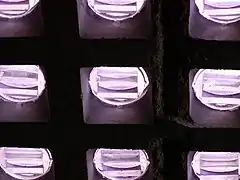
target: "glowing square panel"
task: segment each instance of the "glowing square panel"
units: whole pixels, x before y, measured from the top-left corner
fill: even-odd
[[[189,23],[189,30],[191,37],[209,40],[240,40],[239,34],[240,8],[240,0],[191,0],[190,12]]]
[[[48,149],[38,148],[29,148],[9,147],[1,147],[0,150],[0,163],[1,171],[0,171],[2,179],[6,178],[7,180],[7,175],[15,179],[29,180],[40,179],[38,178],[45,179],[49,179],[54,180],[53,167],[53,161],[51,153]]]
[[[39,0],[0,0],[0,37],[16,37],[29,36],[33,36],[40,35],[42,27],[42,21],[40,5]]]
[[[230,125],[233,127],[238,127],[240,124],[239,120],[238,115],[240,104],[240,70],[209,69],[195,69],[190,71],[189,77],[190,105],[190,115],[193,121],[199,124],[214,125]]]
[[[49,117],[49,113],[47,97],[46,83],[43,71],[39,66],[35,65],[0,65],[0,112],[1,110],[0,117],[0,122],[3,121],[11,122],[14,121],[26,122],[38,120],[36,121],[47,121]]]
[[[148,180],[152,179],[151,176],[151,168],[150,164],[151,164],[148,154],[145,150],[127,149],[111,149],[101,148],[99,149],[92,149],[88,150],[87,154],[88,174],[88,179],[104,179],[115,180],[126,179],[133,180],[137,179]]]
[[[88,111],[91,109],[99,109],[94,111],[96,112],[101,111],[102,119],[99,115],[96,117],[98,122],[101,123],[108,123],[108,121],[114,123],[115,119],[120,123],[122,119],[126,119],[121,122],[125,125],[127,118],[125,117],[129,115],[129,119],[139,119],[138,123],[142,123],[148,120],[143,120],[144,114],[141,119],[137,117],[137,111],[143,107],[145,108],[143,112],[148,112],[146,106],[151,106],[151,100],[150,96],[151,86],[148,73],[141,67],[96,67],[92,68],[81,68],[81,82],[83,97],[83,101],[84,117],[91,119],[85,122],[95,122],[94,117],[90,117],[96,115],[88,115]],[[151,122],[150,117],[152,112],[149,110],[148,122]],[[127,123],[134,123],[135,120],[132,120]],[[101,122],[101,119],[105,121]],[[145,107],[143,104],[145,103]]]
[[[188,162],[188,168],[192,170],[188,172],[188,180],[194,179],[196,178],[202,180],[211,180],[216,179],[225,180],[223,179],[235,180],[239,179],[240,172],[239,169],[239,158],[240,153],[236,152],[190,152],[188,156],[188,160],[191,162]]]
[[[77,0],[78,6],[79,20],[79,24],[80,36],[84,38],[116,38],[120,37],[133,38],[137,38],[144,39],[148,37],[150,32],[150,5],[148,0],[122,0],[118,1],[114,0]],[[97,29],[93,28],[96,27]]]

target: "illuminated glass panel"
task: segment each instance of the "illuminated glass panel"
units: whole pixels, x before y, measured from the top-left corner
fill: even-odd
[[[119,149],[97,149],[94,155],[94,160],[93,160],[96,170],[104,177],[111,180],[120,180],[124,179],[133,180],[137,179],[144,175],[147,171],[150,163],[149,158],[147,154],[144,150]]]
[[[204,69],[200,69],[196,74],[194,78],[192,86],[194,90],[196,97],[205,105],[213,109],[218,110],[234,110],[240,106],[240,71],[236,70],[222,70]]]
[[[0,96],[3,100],[12,102],[23,103],[37,100],[38,98],[42,93],[45,88],[45,81],[43,73],[39,67],[40,66],[32,65],[0,65]]]
[[[0,0],[0,17],[9,18],[19,18],[24,16],[30,13],[35,7],[39,2],[39,0]]]
[[[89,81],[90,86],[92,91],[94,95],[102,101],[108,104],[115,105],[119,106],[133,103],[141,98],[146,94],[149,83],[148,77],[146,73],[143,68],[129,67],[97,67],[92,70],[90,74]]]
[[[240,20],[240,1],[238,0],[195,0],[195,3],[198,8],[200,14],[204,16],[206,18],[210,20],[218,23],[225,24],[232,23]]]
[[[134,17],[137,13],[139,13],[143,7],[146,0],[88,0],[88,6],[98,15],[105,19],[111,20],[114,21],[119,21]]]
[[[216,179],[223,180],[229,179],[227,180],[238,180],[239,178],[239,153],[233,152],[196,152],[194,155],[192,163],[192,167],[196,176],[200,178],[202,180],[212,180]]]
[[[48,149],[34,148],[23,148],[7,147],[4,147],[0,148],[0,165],[3,170],[9,175],[15,178],[25,180],[29,180],[36,179],[43,176],[51,169],[52,163],[52,158],[51,154]]]

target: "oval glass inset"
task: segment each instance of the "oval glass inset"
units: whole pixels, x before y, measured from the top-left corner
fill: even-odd
[[[96,67],[91,71],[89,79],[90,88],[95,96],[102,101],[108,104],[118,106],[130,104],[142,98],[146,94],[148,85],[149,85],[149,80],[147,75],[143,68],[129,67]]]
[[[200,14],[209,20],[216,22],[216,23],[227,24],[236,22],[240,20],[240,2],[236,0],[221,0],[223,1],[215,0],[195,0],[195,3],[198,9]]]
[[[36,6],[39,2],[39,0],[0,0],[0,17],[7,18],[20,18],[24,16],[29,14]]]
[[[237,180],[239,177],[238,168],[239,170],[239,153],[233,152],[196,152],[193,157],[192,166],[195,175],[201,179],[216,179],[225,180],[223,179]]]
[[[48,172],[50,171],[52,164],[52,157],[50,151],[46,149],[38,148],[23,148],[7,147],[3,147],[1,148],[0,149],[0,166],[4,171],[6,173],[12,177],[23,180],[30,180],[37,179],[43,176]]]
[[[196,96],[202,103],[210,108],[217,110],[234,110],[240,106],[240,71],[236,70],[222,70],[204,69],[200,69],[196,74],[193,81],[192,86]]]
[[[87,0],[88,2],[88,6],[99,16],[105,19],[115,21],[120,21],[128,19],[133,17],[140,12],[144,5],[146,0]]]
[[[0,65],[0,96],[3,100],[12,102],[23,103],[37,100],[42,93],[45,88],[45,83],[46,85],[45,79],[43,73],[39,67],[40,66],[32,65]]]
[[[150,163],[149,158],[147,154],[144,150],[119,149],[105,149],[101,148],[96,150],[93,161],[96,169],[102,176],[110,180],[119,180],[123,179],[134,180],[139,178],[143,176],[147,171]]]

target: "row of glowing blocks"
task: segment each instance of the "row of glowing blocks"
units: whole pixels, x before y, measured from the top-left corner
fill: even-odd
[[[113,0],[88,0],[87,2],[90,8],[98,15],[106,19],[114,21],[123,20],[130,18],[136,15],[143,8],[145,1],[146,0],[117,0],[119,1]],[[0,16],[7,18],[17,18],[22,17],[30,13],[39,2],[39,0],[0,0]]]

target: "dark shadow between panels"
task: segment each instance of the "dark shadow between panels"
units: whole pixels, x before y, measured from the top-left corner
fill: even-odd
[[[237,109],[233,111],[223,111],[212,109],[203,104],[196,96],[192,87],[192,85],[194,77],[198,71],[198,69],[194,69],[190,71],[189,76],[189,110],[190,116],[195,123],[201,125],[215,127],[240,127],[240,110],[238,109]]]
[[[96,154],[95,152],[99,149],[90,149],[86,152],[87,170],[88,176],[88,180],[104,180],[105,178],[98,172],[94,163],[94,157]],[[141,175],[143,176],[138,179],[140,180],[152,180],[153,178],[152,163],[152,159],[151,154],[147,151],[149,150],[145,150],[146,153],[149,159],[149,164],[146,169],[145,174]],[[110,163],[113,162],[111,163],[117,162],[116,160],[120,158],[116,156],[122,155],[123,156],[125,155],[121,153],[119,154],[115,156],[114,157],[113,153],[111,157],[109,156],[107,158],[107,154],[105,154],[105,158],[102,154],[103,159],[102,160]],[[108,168],[107,166],[103,169],[102,173],[103,172],[105,171],[105,175],[109,174],[106,172],[118,172],[122,171],[122,176],[124,171],[124,170],[118,167],[119,168],[115,168],[110,166]],[[129,163],[134,162],[142,161],[145,158],[137,159],[141,157],[137,157],[139,156],[129,158],[125,157],[125,166],[128,159],[129,160]],[[127,174],[127,171],[137,171],[139,168],[143,168],[142,170],[143,173],[144,171],[144,167],[141,165],[138,166],[134,167],[129,167],[125,169]],[[129,154],[125,154],[127,155],[131,155],[130,152]],[[141,162],[143,164],[147,162]],[[112,152],[108,155],[111,155]],[[104,149],[107,150],[109,149]]]
[[[103,102],[92,93],[91,88],[89,84],[89,78],[91,71],[92,73],[93,68],[81,68],[80,72],[81,76],[82,99],[83,105],[83,109],[84,119],[85,123],[92,124],[151,124],[153,121],[152,98],[152,92],[151,81],[148,86],[146,94],[140,99],[130,104],[118,106],[110,104]],[[149,76],[146,70],[147,75]]]
[[[89,39],[110,38],[112,39],[117,38],[144,39],[148,39],[151,34],[151,26],[152,28],[151,19],[151,5],[150,0],[146,0],[141,9],[135,14],[136,9],[138,8],[137,3],[141,4],[143,1],[135,2],[129,5],[122,9],[121,10],[122,6],[115,6],[108,4],[101,3],[101,1],[92,1],[93,5],[92,6],[88,5],[88,0],[77,0],[78,12],[79,29],[80,37]],[[129,14],[134,17],[128,18]],[[100,14],[96,14],[96,12]],[[115,20],[120,19],[122,20]]]
[[[30,69],[28,72],[20,69],[11,69],[12,65],[5,66],[6,69],[3,69],[0,65],[1,73],[6,73],[4,80],[4,75],[1,76],[0,81],[1,98],[0,101],[0,122],[48,122],[50,115],[48,101],[48,96],[46,83],[44,77],[44,70],[36,68],[41,71],[41,75],[32,73],[31,74]],[[30,85],[27,87],[26,80],[29,80],[29,83],[34,83],[34,86]],[[24,73],[28,73],[28,77],[20,77]],[[15,78],[14,84],[10,84],[12,79]],[[37,82],[33,82],[34,78],[38,78]],[[23,84],[20,83],[23,83],[26,87],[19,87]],[[14,73],[18,73],[14,77]]]
[[[203,5],[206,9],[205,8],[204,12],[206,15],[210,13],[207,12],[209,5],[204,4],[206,2],[200,0],[190,0],[190,6],[189,27],[189,35],[194,38],[208,40],[212,40],[227,41],[231,40],[232,41],[236,41],[240,40],[240,21],[238,21],[231,23],[225,24],[217,22],[215,22],[206,18],[199,13],[199,10],[195,2],[196,1],[200,4],[203,3]],[[221,17],[226,20],[228,19],[230,20],[232,19],[228,18],[232,16],[225,14],[226,15]],[[220,10],[227,10],[230,15],[230,11],[234,11],[234,9],[221,9],[220,7],[219,11],[220,13]],[[215,19],[217,21],[220,19],[221,22],[220,14],[219,17]],[[217,14],[217,9],[219,8],[215,8],[216,12],[215,14]]]
[[[1,3],[0,6],[0,37],[27,37],[40,36],[43,32],[43,23],[41,6],[41,2],[39,2],[33,10],[28,14],[22,17],[18,17],[16,18],[10,19],[6,17],[1,17],[1,13],[2,9],[1,8]]]

